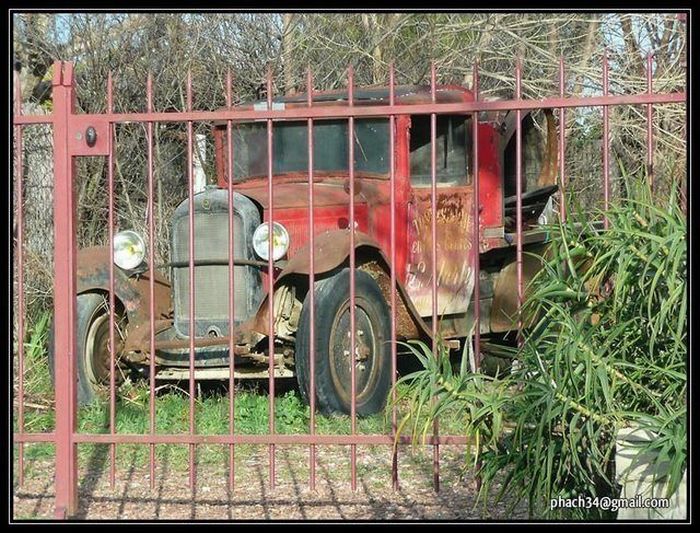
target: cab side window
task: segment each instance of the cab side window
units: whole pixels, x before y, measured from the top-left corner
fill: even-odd
[[[463,116],[453,116],[437,115],[436,120],[436,185],[449,185],[453,186],[466,185],[470,182],[471,136],[470,119]],[[431,120],[429,115],[411,116],[410,145],[410,164],[411,184],[416,187],[431,187]]]

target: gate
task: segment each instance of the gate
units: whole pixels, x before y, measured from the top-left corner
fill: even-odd
[[[185,444],[189,446],[190,483],[194,485],[195,446],[209,444],[227,446],[232,458],[236,444],[252,444],[268,446],[270,487],[275,488],[275,446],[286,444],[309,446],[310,489],[316,486],[316,447],[327,445],[348,446],[351,469],[350,484],[354,491],[357,481],[356,462],[358,446],[385,445],[392,456],[393,489],[399,486],[396,408],[391,414],[392,430],[389,434],[366,435],[357,433],[355,365],[351,365],[351,426],[349,435],[325,435],[317,433],[314,385],[314,357],[310,358],[311,388],[311,416],[308,434],[287,435],[275,432],[275,360],[269,356],[269,432],[265,435],[237,434],[232,423],[235,406],[234,358],[230,356],[229,399],[230,432],[226,435],[198,434],[195,416],[194,335],[189,335],[189,435],[155,433],[155,361],[150,357],[150,432],[146,434],[124,434],[115,432],[115,353],[110,348],[110,430],[108,434],[82,433],[77,427],[76,310],[77,285],[75,163],[76,157],[105,156],[108,162],[109,241],[115,235],[114,126],[121,123],[142,123],[147,130],[148,198],[154,197],[153,148],[153,127],[155,123],[186,123],[189,213],[189,251],[194,251],[193,195],[193,124],[198,122],[225,121],[229,134],[235,120],[265,121],[267,136],[267,169],[270,222],[274,220],[274,203],[272,138],[277,120],[290,119],[305,120],[311,133],[316,119],[330,118],[348,120],[349,175],[350,285],[351,353],[355,353],[355,186],[353,158],[355,118],[388,117],[390,122],[389,175],[392,207],[396,205],[395,123],[401,116],[420,114],[430,115],[431,171],[430,195],[432,250],[432,345],[436,352],[438,321],[436,261],[439,237],[436,226],[436,120],[439,115],[461,114],[473,116],[473,168],[480,169],[476,118],[480,112],[516,111],[516,251],[518,308],[523,302],[523,235],[522,202],[523,186],[521,113],[542,108],[558,109],[561,123],[568,108],[603,107],[603,136],[602,151],[604,207],[610,202],[609,149],[609,107],[619,105],[645,105],[648,131],[646,135],[648,175],[653,176],[653,104],[685,103],[686,92],[659,94],[652,89],[652,56],[647,57],[647,92],[639,95],[609,95],[607,58],[602,65],[604,96],[574,98],[565,96],[565,62],[559,61],[559,96],[534,101],[521,98],[521,65],[516,65],[516,99],[496,101],[479,99],[479,65],[474,66],[473,102],[439,103],[436,99],[436,69],[431,67],[430,103],[411,105],[396,103],[393,67],[389,76],[389,105],[363,106],[353,105],[353,68],[348,69],[348,102],[316,107],[312,101],[312,74],[307,73],[307,106],[281,110],[272,103],[272,76],[267,74],[267,109],[240,110],[232,106],[233,98],[229,73],[225,90],[227,109],[218,111],[197,111],[192,108],[192,81],[188,74],[185,112],[153,112],[153,86],[149,76],[146,89],[146,112],[114,113],[111,73],[107,81],[107,112],[103,114],[76,114],[73,64],[57,61],[53,68],[53,112],[49,115],[21,115],[20,85],[15,78],[14,132],[16,141],[14,186],[18,206],[16,218],[17,328],[17,359],[19,380],[14,441],[18,446],[19,480],[23,480],[25,444],[41,442],[56,443],[55,516],[61,520],[75,514],[77,507],[77,445],[81,443],[109,444],[111,452],[111,481],[115,476],[115,445],[120,444],[150,445],[151,484],[154,479],[154,448],[156,444]],[[54,432],[41,433],[26,431],[24,402],[25,320],[23,238],[23,126],[46,124],[53,128],[55,197],[54,204],[55,247],[54,252],[55,381],[56,423]],[[391,236],[391,355],[392,385],[397,380],[397,330],[396,213],[392,208],[388,225]],[[469,444],[463,436],[441,434],[436,423],[433,437],[426,443],[433,448],[433,484],[438,491],[440,481],[440,446]],[[314,238],[313,135],[308,135],[309,264],[315,265]],[[154,252],[152,244],[148,249],[150,352],[155,353]],[[565,133],[560,127],[558,142],[559,184],[562,194],[566,186]],[[110,245],[109,293],[110,321],[115,324],[115,287],[114,252]],[[473,283],[474,320],[479,323],[480,305],[479,283]],[[148,241],[154,243],[153,200],[148,205]],[[310,291],[311,315],[310,353],[314,353],[314,291]],[[274,332],[273,298],[268,299],[267,329]],[[472,234],[472,249],[479,250],[482,236],[478,223]],[[229,321],[233,323],[233,283],[229,283]],[[190,291],[189,324],[194,327],[194,291]],[[478,253],[471,256],[474,279],[479,280]],[[189,287],[194,287],[193,253],[189,254]],[[477,326],[474,336],[474,354],[480,354],[480,332]],[[479,172],[475,172],[473,198],[479,198]],[[479,219],[479,202],[473,202],[472,224]],[[267,270],[274,271],[271,238]],[[266,279],[268,294],[274,294],[273,275]],[[269,336],[269,354],[274,354],[275,335]],[[235,352],[234,337],[229,336],[229,353]],[[110,347],[115,347],[114,328],[110,328]],[[232,460],[229,475],[232,486],[235,479]],[[398,437],[398,444],[409,444],[408,437]],[[560,217],[566,218],[563,200],[560,204]],[[231,134],[225,149],[232,155]],[[233,259],[233,245],[229,237],[229,257]],[[228,222],[233,225],[230,201]],[[227,180],[231,198],[233,180]],[[314,274],[311,268],[310,285],[314,284]],[[232,281],[233,261],[228,265]]]

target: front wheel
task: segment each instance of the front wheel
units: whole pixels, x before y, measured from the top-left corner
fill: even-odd
[[[77,296],[77,358],[77,388],[78,404],[82,406],[91,403],[104,391],[109,387],[111,362],[109,347],[110,336],[109,331],[110,320],[109,301],[108,296],[100,293],[85,293]],[[122,336],[126,323],[125,313],[117,307],[115,311],[115,321],[114,336],[117,349],[115,356],[115,382],[117,386],[124,380],[119,364],[119,348],[122,343]],[[53,336],[54,324],[52,319],[48,346],[49,366],[52,381],[55,387],[55,360]]]
[[[315,387],[318,410],[326,415],[335,412],[350,414],[352,397],[351,376],[351,365],[355,366],[355,402],[357,415],[366,416],[379,412],[384,407],[391,385],[391,359],[389,310],[379,286],[370,275],[362,271],[357,271],[355,277],[355,352],[351,357],[350,310],[350,298],[349,294],[350,272],[347,268],[330,277],[316,282],[314,290],[315,308]],[[311,384],[310,351],[310,299],[308,293],[303,306],[297,333],[295,361],[297,379],[302,397],[309,404]]]

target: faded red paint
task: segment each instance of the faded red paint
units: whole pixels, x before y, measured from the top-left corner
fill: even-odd
[[[395,216],[395,260],[396,280],[409,296],[418,318],[431,316],[432,277],[430,267],[431,244],[430,231],[430,194],[413,187],[410,180],[409,159],[410,115],[399,115],[395,121],[394,157],[395,163],[394,192],[395,205],[391,203],[391,185],[388,175],[368,175],[357,172],[354,177],[354,212],[357,231],[365,234],[374,241],[385,257],[390,256],[392,237],[389,221]],[[440,312],[464,313],[469,305],[473,282],[471,246],[474,176],[473,171],[466,186],[442,187],[438,188],[438,242],[443,243],[439,248],[437,271]],[[479,225],[481,235],[480,252],[504,245],[503,239],[484,233],[485,228],[500,229],[503,225],[503,187],[500,164],[501,138],[497,122],[478,123],[478,177],[480,186]],[[303,172],[274,175],[275,221],[285,224],[292,241],[286,258],[293,259],[308,244],[308,174]],[[318,234],[348,227],[349,188],[350,182],[348,173],[314,172],[314,233]],[[388,93],[384,97],[371,100],[355,100],[355,106],[376,106],[388,103],[397,104],[423,105],[432,101],[430,86],[424,86],[408,92],[405,86],[396,90],[412,93],[402,95],[391,102]],[[268,180],[264,177],[255,177],[232,183],[232,189],[252,198],[263,207],[263,219],[268,220]],[[219,122],[214,129],[219,187],[229,187],[224,170],[228,167],[223,148],[226,143],[225,122]],[[474,96],[466,89],[453,86],[435,87],[435,101],[439,103],[472,102]],[[314,107],[327,107],[348,99],[347,91],[314,93],[314,99],[326,97],[331,100],[314,103]],[[350,254],[346,243],[341,239],[327,245],[337,247],[338,262],[327,267],[333,268]],[[309,103],[305,100],[284,103],[285,109],[296,109]],[[240,110],[252,109],[252,104],[245,104]],[[316,272],[323,272],[326,267],[317,265]],[[258,316],[268,316],[262,308]]]

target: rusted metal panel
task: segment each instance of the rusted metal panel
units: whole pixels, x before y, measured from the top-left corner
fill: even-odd
[[[437,286],[437,312],[440,316],[467,312],[473,288],[473,270],[470,265],[472,251],[471,228],[473,212],[472,207],[473,187],[451,187],[446,191],[438,190],[436,211],[437,253],[436,264]],[[432,314],[432,273],[430,267],[432,260],[431,252],[433,248],[431,228],[432,224],[431,194],[417,190],[410,204],[409,218],[411,222],[408,241],[410,253],[406,289],[420,316],[427,317]]]
[[[517,261],[513,260],[506,263],[497,276],[494,286],[494,294],[491,306],[490,319],[490,329],[494,332],[505,332],[518,329],[519,309],[520,309],[518,293],[519,282],[520,280],[524,289],[524,298],[528,295],[527,288],[529,283],[540,270],[542,265],[540,260],[533,256],[533,254],[548,257],[548,244],[538,244],[528,248],[528,253],[523,254],[521,278],[519,281]]]
[[[314,273],[318,275],[328,272],[343,264],[348,260],[350,253],[350,232],[346,230],[335,230],[314,235]],[[401,283],[397,282],[396,287],[399,293],[407,315],[399,313],[402,317],[399,335],[405,334],[408,339],[412,332],[418,332],[422,335],[430,336],[430,332],[414,305],[410,296]],[[276,278],[276,285],[283,284],[285,279],[294,274],[310,275],[309,249],[307,245],[296,253],[287,263]],[[380,260],[385,265],[385,271],[389,271],[390,262],[377,242],[366,234],[358,231],[355,235],[355,246],[359,251],[367,250],[367,254],[363,255],[363,263],[367,256],[373,257]],[[268,322],[267,297],[261,304],[252,326],[253,330],[267,336]],[[389,295],[391,291],[387,290],[385,294]],[[367,270],[373,270],[370,265]]]
[[[115,287],[115,294],[124,306],[128,314],[130,323],[149,322],[150,294],[150,275],[148,271],[130,278],[120,269],[115,269],[114,273]],[[106,247],[91,247],[82,249],[78,252],[77,261],[77,294],[98,290],[109,291],[110,287],[110,250]],[[163,275],[155,271],[154,282],[155,305],[154,310],[157,318],[167,318],[171,310],[171,285]]]
[[[172,327],[172,319],[157,320],[151,325],[150,320],[131,321],[128,325],[126,335],[124,342],[123,351],[128,354],[132,352],[140,352],[137,359],[130,355],[128,359],[140,362],[147,360],[148,354],[155,352],[158,345],[151,346],[151,335],[155,336],[160,333]]]

